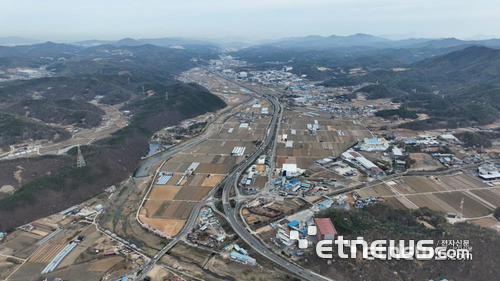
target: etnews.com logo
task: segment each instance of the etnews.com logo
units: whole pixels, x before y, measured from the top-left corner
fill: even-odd
[[[411,240],[406,241],[402,240],[397,241],[393,240],[376,240],[368,244],[361,236],[354,240],[344,240],[342,236],[338,236],[335,240],[321,240],[316,243],[316,252],[319,257],[327,259],[332,259],[333,244],[337,245],[337,253],[340,258],[356,258],[358,250],[358,245],[361,246],[363,259],[370,260],[378,259],[383,260],[398,260],[402,259],[407,260],[411,260],[415,259],[420,260],[472,260],[471,248],[467,240],[442,240],[435,246],[434,240],[421,240],[417,241]],[[304,249],[308,248],[309,240],[304,238],[300,238],[298,231],[292,230],[290,233],[290,239],[298,241],[298,245],[300,249]],[[317,234],[317,226],[309,226],[307,230],[307,235],[314,236]],[[344,250],[349,247],[349,252]]]

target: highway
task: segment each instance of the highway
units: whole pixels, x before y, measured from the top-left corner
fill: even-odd
[[[263,145],[250,157],[236,168],[229,176],[224,186],[223,194],[222,201],[223,199],[224,212],[230,224],[238,235],[249,245],[260,254],[289,271],[305,279],[313,281],[320,281],[331,280],[299,267],[283,259],[275,254],[264,246],[244,228],[236,217],[236,211],[231,210],[229,195],[233,183],[238,177],[240,171],[244,171],[255,161],[257,157],[261,155],[272,140],[274,135],[277,123],[277,120],[281,107],[275,97],[270,97],[261,93],[248,89],[266,98],[270,102],[272,103],[274,109],[273,116],[269,130],[269,133]],[[234,82],[243,87],[248,88],[241,84]]]
[[[268,133],[264,142],[254,153],[232,171],[223,182],[224,184],[222,199],[225,216],[228,221],[237,234],[249,245],[260,254],[289,271],[304,279],[312,281],[330,281],[332,280],[295,265],[281,258],[259,242],[256,238],[252,236],[236,217],[236,210],[231,210],[229,196],[231,187],[238,178],[241,171],[245,171],[259,156],[263,154],[271,142],[275,133],[279,114],[281,110],[281,106],[276,98],[253,90],[238,82],[226,78],[207,69],[210,72],[228,81],[236,84],[251,91],[259,96],[267,99],[272,105],[274,110],[269,128]],[[153,267],[155,263],[182,239],[186,236],[193,227],[198,217],[201,207],[214,201],[211,199],[219,187],[215,187],[207,196],[207,200],[199,203],[193,209],[188,219],[181,230],[172,241],[156,254],[155,257],[145,264],[138,270],[133,272],[142,272],[136,276],[131,273],[127,276],[134,280],[142,280]],[[213,125],[212,132],[199,139],[189,142],[177,148],[160,154],[144,162],[136,171],[134,176],[139,177],[147,175],[148,168],[155,162],[162,158],[173,154],[188,146],[196,144],[210,137],[213,133]]]

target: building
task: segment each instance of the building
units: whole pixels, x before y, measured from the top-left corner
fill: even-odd
[[[285,148],[293,148],[293,141],[291,140],[287,140],[285,143]]]
[[[231,259],[235,259],[246,264],[253,265],[251,266],[255,266],[257,265],[256,260],[246,255],[241,254],[237,252],[234,251],[230,253]]]
[[[460,143],[460,140],[453,135],[451,134],[443,134],[439,137],[446,141],[454,143]]]
[[[379,138],[380,139],[374,138],[365,138],[362,144],[359,145],[360,150],[367,151],[383,151],[387,150],[389,146],[389,142],[387,140]]]
[[[403,153],[398,147],[394,147],[391,152],[391,157],[395,160],[399,159],[403,159],[404,158],[404,154]]]
[[[261,155],[258,160],[257,163],[259,165],[264,165],[266,160],[266,155]]]
[[[292,177],[299,176],[302,172],[302,170],[297,168],[297,165],[295,164],[283,164],[282,169],[283,175],[287,177]]]
[[[351,149],[350,149],[343,153],[342,152],[341,158],[346,162],[370,173],[371,176],[381,176],[385,175],[384,171],[382,170],[370,161],[357,152]]]
[[[238,77],[242,79],[247,78],[248,74],[248,73],[243,71],[239,73],[238,76]]]
[[[479,177],[484,180],[493,180],[500,179],[500,171],[494,168],[494,166],[486,164],[485,164],[477,168],[478,169]]]
[[[260,188],[257,186],[250,186],[246,187],[246,193],[250,194],[251,193],[258,193]]]
[[[329,158],[325,158],[323,159],[317,160],[313,163],[319,166],[323,166],[333,163],[333,159]]]
[[[317,227],[317,237],[318,241],[323,240],[334,240],[337,238],[338,234],[333,225],[333,224],[330,219],[326,218],[317,218],[319,219],[314,219],[316,227]]]

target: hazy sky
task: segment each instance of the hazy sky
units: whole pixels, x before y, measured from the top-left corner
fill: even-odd
[[[452,37],[465,38],[479,34],[500,37],[500,0],[230,0],[136,0],[85,0],[81,1],[65,0],[0,0],[0,36],[19,36],[45,40],[118,39],[126,37],[138,38],[175,37],[192,37],[217,38],[230,36],[252,38],[274,38],[311,35],[348,35],[356,33],[365,33],[377,35],[389,35],[396,34],[420,37]]]

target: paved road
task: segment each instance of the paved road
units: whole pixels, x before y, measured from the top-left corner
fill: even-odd
[[[251,156],[244,162],[237,167],[229,176],[224,186],[223,195],[222,199],[224,208],[224,212],[230,224],[238,235],[249,245],[260,254],[274,262],[289,271],[305,279],[313,281],[324,281],[328,279],[290,263],[275,254],[264,246],[253,236],[246,229],[237,218],[236,212],[231,209],[229,195],[233,183],[238,177],[240,171],[243,171],[254,162],[257,157],[261,155],[272,140],[276,127],[278,115],[281,107],[276,98],[250,89],[250,90],[267,99],[272,104],[274,109],[273,116],[269,130],[269,133],[263,145]],[[246,86],[240,83],[234,82],[237,84],[248,89]]]
[[[214,73],[222,78],[249,90],[262,97],[267,99],[273,106],[274,110],[272,119],[265,142],[248,158],[242,163],[226,178],[224,186],[222,199],[226,218],[238,235],[255,250],[262,255],[289,271],[305,279],[313,281],[326,281],[330,280],[290,263],[273,253],[264,246],[244,228],[237,219],[235,212],[231,210],[229,200],[229,195],[232,184],[236,181],[241,170],[242,172],[255,161],[265,150],[272,140],[275,133],[278,115],[281,109],[281,106],[275,97],[258,92],[248,88],[242,84]],[[191,230],[195,223],[201,207],[212,202],[211,199],[198,204],[193,209],[183,228],[173,240],[160,251],[157,255],[141,268],[141,274],[132,280],[142,280],[153,267],[156,262],[164,255]],[[185,144],[181,146],[152,158],[141,164],[134,175],[136,177],[147,175],[147,169],[155,162],[164,157],[169,156],[188,146],[196,144],[204,140],[213,134],[213,126],[212,132],[197,140]],[[218,188],[214,188],[209,194],[207,198],[211,198]]]

